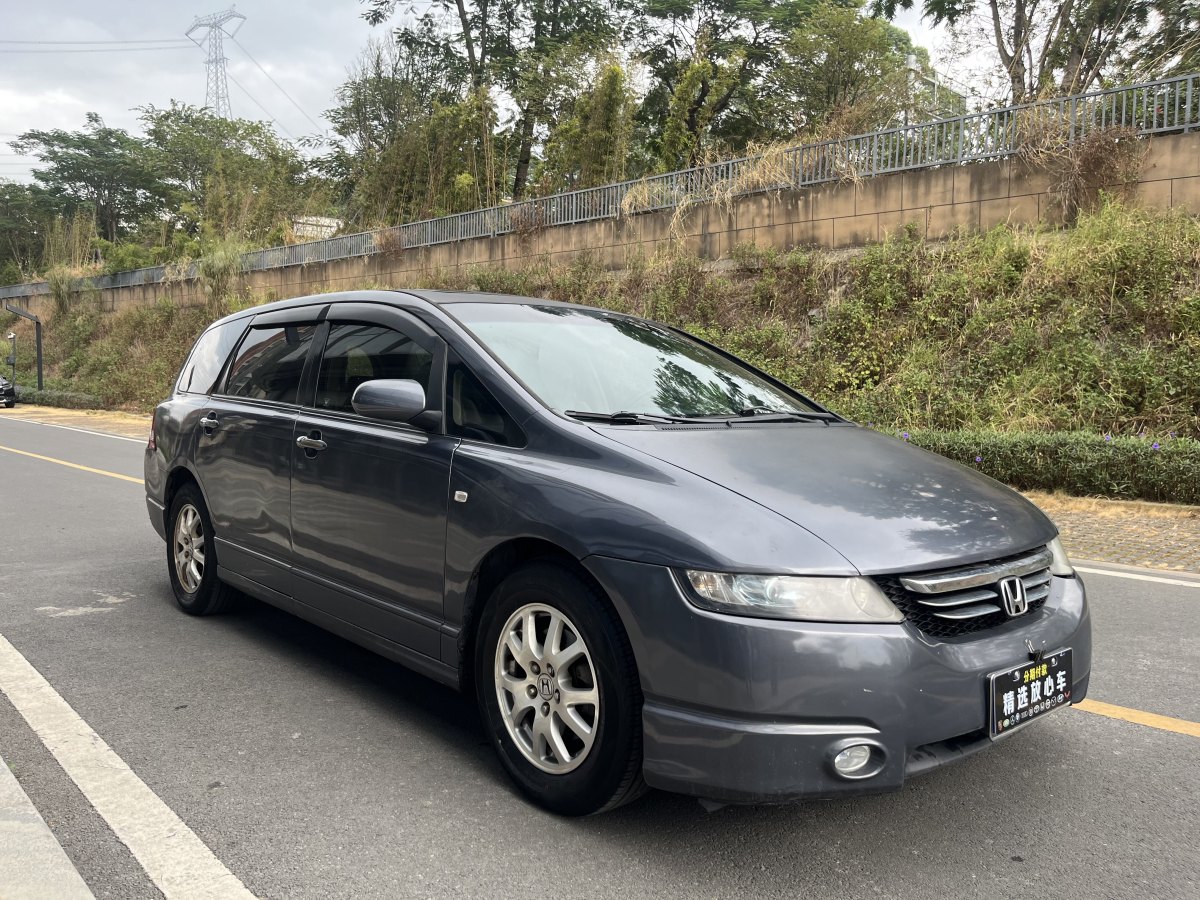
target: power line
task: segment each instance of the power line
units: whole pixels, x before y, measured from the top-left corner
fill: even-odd
[[[266,115],[269,120],[295,142],[296,139],[270,112],[266,107],[253,96],[231,73],[228,77],[231,82]]]
[[[47,49],[31,49],[0,47],[0,53],[7,54],[53,54],[76,53],[118,53],[141,52],[168,50],[175,51],[191,49],[191,45],[179,45],[177,46],[145,47],[115,47],[93,48]]]
[[[177,38],[163,38],[165,39],[109,40],[85,40],[63,41],[31,40],[18,40],[0,39],[0,44],[35,45],[109,45],[144,44],[189,43],[185,40]]]
[[[323,133],[327,130],[313,119],[271,75],[249,52],[235,37],[231,36],[232,41],[256,66],[267,78],[288,100],[317,130]]]

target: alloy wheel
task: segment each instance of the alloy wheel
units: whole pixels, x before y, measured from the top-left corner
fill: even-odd
[[[580,632],[562,612],[545,604],[527,604],[514,611],[499,634],[495,655],[494,678],[500,710],[507,732],[526,759],[540,770],[552,774],[566,774],[582,764],[593,748],[601,711],[597,679],[591,656]]]
[[[186,504],[180,508],[176,521],[173,544],[173,555],[176,574],[180,584],[187,593],[192,594],[199,590],[203,577],[205,562],[205,538],[202,518],[197,508],[191,504]]]

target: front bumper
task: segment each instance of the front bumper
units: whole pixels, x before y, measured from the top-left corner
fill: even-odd
[[[952,640],[933,640],[907,625],[860,625],[781,621],[717,615],[695,609],[682,598],[666,568],[593,556],[583,561],[612,597],[632,642],[643,690],[644,774],[648,784],[663,789],[733,802],[766,802],[900,789],[905,779],[988,747],[986,675],[1027,660],[1026,639],[1045,649],[1073,648],[1073,703],[1085,697],[1091,664],[1091,630],[1083,584],[1077,579],[1053,578],[1051,594],[1042,609],[998,628]],[[862,738],[881,747],[885,760],[875,776],[853,780],[837,775],[831,766],[833,748],[849,738]]]

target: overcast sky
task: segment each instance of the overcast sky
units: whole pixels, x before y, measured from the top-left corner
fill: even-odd
[[[170,50],[121,49],[117,52],[62,52],[101,49],[101,44],[32,44],[18,41],[180,41],[196,17],[227,8],[223,0],[205,4],[203,0],[0,0],[0,177],[26,181],[33,160],[16,156],[6,143],[28,129],[81,129],[86,112],[97,111],[108,125],[138,132],[137,106],[165,106],[173,99],[198,105],[205,103],[205,70],[202,51],[192,45]],[[384,37],[387,29],[370,27],[361,19],[362,5],[358,0],[240,0],[235,8],[246,17],[234,43],[226,40],[231,108],[236,117],[274,120],[283,136],[301,137],[319,132],[308,117],[327,128],[322,112],[333,104],[333,92],[371,36]],[[915,42],[930,48],[937,66],[943,35],[927,29],[911,11],[895,21],[913,34]]]

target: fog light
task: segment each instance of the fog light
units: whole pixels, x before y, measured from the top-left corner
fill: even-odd
[[[872,748],[868,745],[861,744],[848,747],[840,752],[834,757],[833,764],[838,773],[844,775],[853,775],[860,772],[870,763],[872,755]]]

